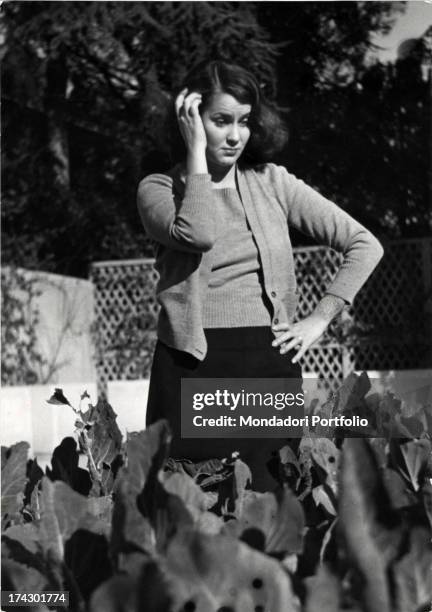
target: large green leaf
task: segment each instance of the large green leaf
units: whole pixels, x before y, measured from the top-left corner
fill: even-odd
[[[110,530],[111,498],[87,498],[74,491],[67,485],[61,481],[53,483],[47,478],[43,478],[40,498],[40,507],[41,517],[39,527],[39,544],[51,575],[55,576],[60,589],[70,590],[73,603],[77,610],[83,609],[83,603],[81,585],[76,581],[80,576],[79,564],[74,561],[71,568],[67,563],[71,563],[71,541],[76,542],[77,531],[85,531],[88,535],[81,545],[81,557],[86,560],[85,555],[92,555],[94,562],[102,563],[93,544],[95,539],[94,535],[105,542],[105,555],[108,556],[108,539]]]
[[[343,600],[342,584],[339,578],[325,565],[320,565],[316,575],[306,578],[305,582],[307,593],[304,612],[363,612],[355,602]]]
[[[53,483],[47,478],[43,477],[40,495],[40,513],[41,517],[38,526],[38,547],[46,563],[45,573],[57,589],[69,588],[77,609],[82,609],[82,601],[81,594],[74,577],[65,563],[65,547],[68,541],[79,528],[103,537],[107,542],[110,525],[109,520],[111,500],[107,498],[86,498],[72,490],[69,486],[61,481]]]
[[[3,540],[5,553],[10,561],[31,569],[35,576],[40,575],[45,584],[52,589],[69,589],[77,610],[81,610],[83,606],[80,589],[76,580],[82,578],[84,564],[92,568],[92,578],[99,576],[101,566],[109,567],[108,554],[108,536],[110,528],[111,500],[107,498],[87,498],[74,491],[62,481],[52,482],[44,476],[39,497],[40,520],[33,523],[11,527],[4,533]],[[105,541],[105,560],[100,556],[101,546],[95,547],[96,542],[100,544]],[[86,535],[81,538],[79,552],[77,546],[79,533]],[[93,563],[88,561],[93,557]]]
[[[54,558],[63,559],[65,541],[79,528],[88,530],[98,534],[108,536],[110,528],[111,501],[110,497],[95,498],[91,497],[87,498],[74,491],[67,485],[61,481],[52,482],[44,476],[42,483],[40,498],[40,508],[41,516],[39,533],[40,537],[39,543],[43,550],[51,553]]]
[[[432,529],[432,479],[428,478],[423,485],[421,493],[422,495],[423,506],[430,525]]]
[[[90,598],[89,608],[89,612],[139,612],[137,603],[139,584],[141,577],[124,574],[117,574],[98,587],[92,594]],[[149,590],[159,590],[159,599],[162,599],[163,591],[159,588],[160,586],[154,576],[153,579],[149,584],[143,583],[141,588],[149,588]],[[170,608],[161,606],[156,608],[157,612],[164,612]],[[142,610],[146,612],[151,612],[151,607],[148,606]]]
[[[19,542],[31,553],[36,553],[38,550],[39,531],[38,522],[34,521],[32,522],[11,526],[2,533],[2,538]]]
[[[156,515],[158,506],[157,498],[155,492],[159,490],[160,484],[157,478],[158,473],[167,457],[171,435],[166,421],[159,421],[142,432],[129,434],[126,444],[126,465],[120,469],[115,486],[115,491],[111,540],[112,552],[119,566],[128,561],[125,556],[138,552],[138,558],[154,550],[155,539],[150,520]],[[147,508],[142,497],[147,483]]]
[[[204,512],[207,508],[207,498],[203,492],[193,479],[185,474],[177,473],[173,473],[159,472],[158,476],[161,483],[167,492],[171,494],[176,495],[181,498],[190,511],[194,514],[197,512]]]
[[[147,518],[152,526],[155,540],[156,550],[162,553],[166,548],[167,544],[177,531],[187,527],[193,527],[194,518],[180,495],[170,493],[161,482],[160,474],[166,460],[171,436],[166,421],[160,421],[147,430],[143,434],[149,433],[151,437],[151,455],[142,440],[134,439],[136,443],[132,450],[128,452],[128,463],[131,451],[139,464],[145,471],[144,486],[137,498],[137,505],[142,514]],[[174,483],[182,483],[183,493],[190,503],[193,498],[194,500],[191,504],[192,509],[197,500],[196,490],[184,484],[188,482],[180,476],[181,481],[175,479]]]
[[[218,610],[224,606],[236,610],[255,609],[259,606],[273,612],[290,612],[297,609],[297,603],[291,589],[289,578],[278,563],[244,544],[224,536],[209,536],[192,531],[184,531],[172,540],[167,551],[165,569],[170,584],[169,589],[173,599],[174,609],[179,609],[188,601],[195,603],[197,612],[203,611]]]
[[[337,392],[336,397],[335,409],[333,412],[333,416],[337,414],[344,414],[350,412],[355,409],[361,404],[363,399],[371,388],[371,384],[365,371],[360,375],[356,375],[355,373],[351,373],[345,380]]]
[[[339,527],[347,548],[351,562],[362,575],[364,582],[362,593],[364,607],[367,612],[390,612],[391,608],[390,594],[387,576],[389,563],[396,557],[402,534],[395,524],[396,516],[392,509],[390,501],[380,476],[374,453],[366,441],[361,439],[345,439],[343,451],[339,505]]]
[[[54,590],[55,586],[51,585],[47,579],[47,577],[35,569],[21,564],[9,559],[2,560],[2,589],[21,592],[26,592],[39,593],[45,590]],[[28,606],[19,609],[24,609],[28,612],[48,612],[49,608],[41,604],[36,606]],[[13,610],[15,609],[5,606],[4,609]]]
[[[401,407],[401,401],[394,397],[393,393],[387,392],[382,396],[379,396],[378,406],[375,405],[375,411],[374,411],[376,423],[377,435],[386,436],[393,435],[391,436],[399,437],[400,432],[400,425],[396,419],[400,415]]]
[[[337,493],[338,474],[340,458],[340,452],[339,450],[332,441],[326,438],[311,438],[311,454],[314,461],[325,471],[325,482],[331,489],[336,496]]]
[[[339,612],[340,608],[341,590],[341,585],[338,578],[324,565],[319,567],[317,574],[305,580],[307,591],[306,603],[304,612],[335,612]]]
[[[411,411],[407,410],[408,414],[406,414],[406,407],[404,404],[400,417],[400,421],[403,426],[407,428],[410,433],[412,437],[419,438],[429,433],[428,426],[427,415],[423,409],[416,409],[415,411]]]
[[[72,576],[74,580],[77,584],[80,592],[85,600],[88,599],[93,590],[100,584],[112,576],[113,570],[109,552],[109,545],[107,537],[84,528],[78,528],[65,543],[64,563],[68,570],[68,574]]]
[[[31,514],[33,518],[38,518],[33,513],[31,506],[32,497],[36,494],[39,485],[44,474],[43,470],[39,466],[36,458],[27,462],[27,473],[28,481],[25,488],[25,495],[24,502],[26,506],[25,511]]]
[[[200,488],[191,477],[183,473],[169,473],[159,472],[159,478],[166,492],[171,495],[175,495],[181,499],[192,518],[195,528],[200,531],[213,534],[219,533],[222,527],[223,523],[222,519],[215,514],[207,511],[208,505],[208,497]]]
[[[397,509],[406,508],[415,505],[418,501],[415,494],[400,474],[391,468],[384,468],[381,473],[383,482],[389,497],[392,508]]]
[[[166,488],[161,477],[161,471],[148,479],[142,493],[138,498],[138,506],[143,514],[148,518],[153,529],[156,551],[163,554],[172,537],[180,530],[193,527],[204,506],[204,497],[199,500],[197,491],[189,487],[186,480],[187,476],[177,478]],[[174,492],[168,491],[171,485]]]
[[[2,525],[17,519],[17,516],[23,505],[24,496],[24,492],[27,481],[26,468],[27,470],[27,457],[29,446],[28,442],[20,442],[8,448],[2,447],[1,487]]]
[[[154,478],[162,467],[168,455],[171,438],[171,434],[167,422],[163,420],[159,421],[142,432],[129,434],[126,446],[127,463],[126,468],[134,488],[137,492],[141,492],[149,479]]]
[[[262,533],[264,549],[267,553],[282,553],[286,554],[299,553],[303,552],[303,540],[305,521],[302,506],[295,496],[286,486],[285,487],[276,494],[270,493],[255,493],[246,496],[243,505],[243,511],[238,520],[229,521],[224,528],[225,532],[246,540],[258,532]]]
[[[404,460],[404,465],[401,470],[403,475],[407,476],[412,486],[416,492],[420,486],[419,478],[426,466],[431,453],[431,444],[429,440],[423,439],[419,440],[413,440],[400,445],[400,451]]]
[[[297,612],[299,608],[298,601],[293,593],[289,578],[278,562],[252,549],[245,544],[223,535],[212,536],[185,529],[180,532],[170,541],[165,556],[145,564],[138,579],[120,582],[117,578],[101,586],[92,597],[90,612],[157,612],[180,611],[209,612],[263,610],[274,612]],[[122,601],[118,596],[119,591],[122,595]]]
[[[46,561],[39,545],[39,525],[35,522],[31,522],[10,527],[2,534],[2,560],[12,562],[18,565],[25,566],[29,571],[34,570],[39,576],[43,576],[45,583],[49,584],[49,579],[46,573]],[[52,583],[50,587],[55,587]]]
[[[394,606],[393,610],[396,612],[416,612],[420,609],[426,608],[432,602],[432,546],[430,538],[430,532],[423,528],[417,527],[412,530],[409,539],[409,550],[404,556],[393,565],[392,572],[394,579],[395,590],[394,597]]]
[[[278,451],[279,463],[279,476],[281,481],[287,483],[293,490],[297,490],[300,480],[301,469],[297,458],[293,450],[289,445],[286,445]]]
[[[58,446],[54,449],[51,460],[51,469],[47,466],[46,471],[47,476],[53,481],[62,481],[70,486],[74,490],[83,495],[88,495],[92,486],[92,482],[88,470],[79,467],[79,455],[76,440],[72,437],[65,437]]]
[[[324,507],[327,512],[331,515],[335,516],[337,513],[336,509],[331,496],[329,494],[329,490],[328,492],[322,484],[318,486],[313,488],[312,491],[312,496],[316,505],[318,506],[320,505]]]

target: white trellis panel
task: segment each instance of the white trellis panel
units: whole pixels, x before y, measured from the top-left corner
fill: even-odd
[[[406,369],[427,367],[431,358],[432,239],[393,241],[385,246],[385,257],[345,314],[350,330],[345,339],[337,322],[332,325],[320,344],[310,349],[303,359],[303,369],[329,381],[330,386],[336,387],[350,371],[365,369],[373,370]],[[156,324],[158,309],[154,291],[157,280],[152,258],[126,261],[99,262],[92,265],[91,278],[95,286],[96,320],[95,338],[99,351],[97,367],[100,388],[104,388],[108,380],[134,379],[148,376],[156,335]],[[325,247],[307,247],[294,249],[299,298],[297,318],[307,316],[316,305],[336,273],[342,259],[341,255]]]

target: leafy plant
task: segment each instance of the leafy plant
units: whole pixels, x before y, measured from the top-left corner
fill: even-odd
[[[391,427],[383,438],[349,438],[340,431],[312,432],[281,447],[274,470],[276,491],[261,493],[253,490],[253,475],[237,453],[223,460],[215,459],[196,464],[169,457],[171,433],[164,420],[121,441],[112,408],[102,400],[95,406],[73,408],[77,415],[76,440],[87,459],[87,470],[78,467],[78,450],[75,438],[67,438],[55,449],[51,467],[44,475],[34,460],[27,460],[28,445],[20,443],[2,451],[3,588],[22,590],[69,589],[72,610],[95,612],[144,610],[154,612],[250,610],[280,612],[337,612],[417,612],[428,607],[432,593],[431,575],[432,468],[430,436],[419,413],[415,413],[411,427],[419,436]],[[393,411],[400,406],[395,398],[368,396],[368,377],[352,375],[321,409],[329,416],[367,409],[372,415],[377,406]],[[58,388],[50,400],[64,409],[71,405]],[[82,471],[88,477],[84,488]]]
[[[32,300],[39,295],[37,287],[37,280],[26,275],[25,271],[12,267],[4,267],[1,272],[1,359],[2,363],[1,374],[1,383],[7,385],[34,384],[39,382],[40,367],[46,363],[38,348],[35,327],[38,321],[39,313]]]

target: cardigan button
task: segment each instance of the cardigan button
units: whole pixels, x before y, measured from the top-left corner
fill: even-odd
[[[271,294],[272,297],[276,297],[276,295],[277,295],[275,291],[272,291]]]
[[[279,323],[279,319],[275,318],[277,319],[274,319],[274,324],[278,324]]]

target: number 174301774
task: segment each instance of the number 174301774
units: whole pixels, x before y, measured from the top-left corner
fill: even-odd
[[[32,606],[35,604],[49,604],[64,607],[69,607],[69,591],[52,591],[30,592],[8,591],[1,591],[1,606]]]

